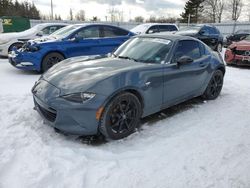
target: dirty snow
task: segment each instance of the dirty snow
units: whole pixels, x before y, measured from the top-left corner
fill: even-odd
[[[95,145],[87,145],[74,138],[56,133],[52,128],[42,123],[42,119],[33,109],[32,96],[30,90],[34,83],[40,75],[33,73],[17,70],[8,64],[6,59],[0,59],[0,125],[1,129],[0,140],[0,188],[69,188],[101,188],[105,187],[114,188],[184,188],[250,188],[250,73],[250,69],[245,68],[227,67],[224,86],[220,97],[214,101],[203,101],[199,99],[195,99],[147,118],[143,120],[143,125],[139,131],[127,138],[120,141],[112,141]]]

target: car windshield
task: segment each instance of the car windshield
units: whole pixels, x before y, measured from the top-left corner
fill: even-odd
[[[81,25],[71,25],[64,27],[56,31],[50,35],[50,36],[58,38],[64,38],[70,35],[71,34],[77,29],[81,27]]]
[[[139,34],[143,33],[151,26],[148,24],[142,24],[137,26],[130,30],[133,32]]]
[[[168,54],[170,49],[172,45],[172,41],[171,41],[167,39],[158,38],[140,37],[136,37],[126,42],[115,51],[113,55],[114,57],[132,60],[137,62],[148,63],[162,63],[165,59]]]
[[[249,35],[243,40],[250,40],[250,35]]]

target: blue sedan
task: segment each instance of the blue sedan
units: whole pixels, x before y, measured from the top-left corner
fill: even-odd
[[[9,62],[17,68],[27,70],[35,70],[39,72],[45,72],[54,65],[59,62],[65,59],[77,56],[88,55],[103,55],[111,52],[132,36],[134,35],[133,33],[124,29],[117,27],[109,25],[95,24],[78,24],[65,27],[57,31],[48,37],[45,37],[30,41],[20,49],[14,49],[9,55]]]
[[[92,57],[90,60],[83,57],[69,59],[57,64],[45,73],[34,86],[32,90],[36,108],[46,122],[57,129],[68,133],[80,135],[92,135],[101,134],[110,139],[121,139],[133,133],[139,123],[140,118],[144,117],[197,96],[201,96],[208,100],[216,99],[222,90],[225,67],[222,59],[217,52],[214,52],[202,42],[197,39],[189,37],[174,35],[146,35],[134,37],[123,44],[110,57],[102,58]]]

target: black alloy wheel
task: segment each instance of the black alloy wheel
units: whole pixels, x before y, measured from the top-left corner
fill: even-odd
[[[212,100],[217,98],[219,95],[222,89],[223,85],[223,80],[224,76],[221,70],[216,70],[213,75],[203,95],[203,98],[208,100]]]
[[[141,106],[140,102],[136,96],[134,94],[126,92],[121,94],[117,96],[108,104],[103,113],[102,117],[100,121],[100,132],[107,138],[116,140],[119,139],[126,137],[134,132],[139,123],[141,115]]]
[[[53,66],[59,62],[65,59],[64,56],[59,53],[55,52],[51,53],[49,53],[49,54],[45,56],[42,62],[42,72],[45,72],[46,71]]]

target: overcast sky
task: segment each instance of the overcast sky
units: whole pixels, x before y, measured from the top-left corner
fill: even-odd
[[[96,16],[103,21],[104,21],[108,15],[108,10],[112,7],[119,10],[123,12],[123,16],[125,21],[132,19],[137,16],[143,16],[144,18],[148,18],[152,15],[153,16],[161,16],[170,17],[168,16],[178,17],[182,13],[186,0],[53,0],[54,8],[54,14],[60,15],[63,19],[67,19],[69,16],[69,12],[70,8],[72,9],[74,14],[80,10],[85,10],[86,18],[90,19],[94,16]],[[42,14],[50,14],[50,4],[51,0],[28,0],[31,2],[33,1]],[[244,10],[240,20],[248,20],[246,15],[250,11]],[[243,1],[247,2],[250,0],[245,0]]]

